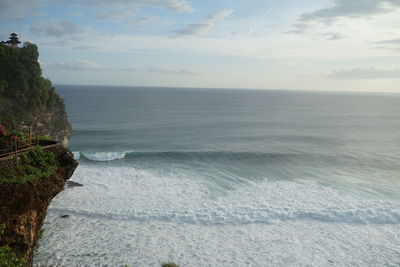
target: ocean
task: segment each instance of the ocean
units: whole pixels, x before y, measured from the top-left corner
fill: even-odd
[[[400,266],[400,94],[319,92],[293,91],[173,88],[112,87],[108,86],[64,86],[55,86],[65,102],[74,133],[70,141],[70,148],[80,165],[71,179],[84,186],[64,189],[50,204],[44,226],[44,232],[34,259],[35,264],[58,264],[64,266],[159,266],[163,262],[174,262],[182,267],[219,266]]]

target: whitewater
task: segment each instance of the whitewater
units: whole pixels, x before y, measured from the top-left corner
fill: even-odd
[[[171,261],[184,266],[400,266],[400,155],[400,99],[399,95],[381,94],[316,93],[310,92],[109,87],[56,86],[65,99],[71,122],[75,130],[70,147],[80,164],[71,180],[84,186],[65,189],[50,204],[44,227],[45,231],[34,259],[35,264],[60,264],[64,266],[159,266],[163,262]]]

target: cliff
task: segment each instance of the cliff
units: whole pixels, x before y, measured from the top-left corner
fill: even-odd
[[[27,42],[22,47],[12,46],[0,42],[0,121],[7,123],[8,130],[18,130],[23,131],[27,128],[41,136],[50,136],[59,142],[48,143],[42,142],[41,147],[27,152],[20,153],[16,160],[13,154],[7,158],[0,158],[0,266],[19,266],[20,260],[15,257],[14,253],[28,266],[32,264],[34,248],[38,240],[43,222],[46,216],[47,208],[51,201],[63,188],[66,180],[70,178],[78,164],[73,158],[72,153],[65,147],[72,132],[71,126],[67,119],[64,102],[56,92],[50,81],[42,77],[42,72],[38,59],[39,53],[36,45]],[[6,148],[9,143],[8,139],[4,143]],[[1,138],[13,138],[5,136]]]
[[[28,128],[30,125],[35,133],[36,132],[40,135],[47,135],[52,136],[55,140],[60,141],[67,145],[69,139],[72,133],[72,129],[70,123],[68,122],[63,99],[57,93],[49,80],[42,77],[42,71],[38,60],[39,54],[36,44],[25,43],[23,47],[13,47],[0,43],[0,118],[13,121],[18,128]]]
[[[38,240],[44,219],[45,219],[47,208],[51,201],[63,188],[66,180],[70,178],[78,164],[74,159],[72,153],[60,144],[56,144],[45,148],[44,150],[54,153],[58,167],[52,175],[43,178],[21,183],[0,183],[0,222],[6,227],[0,245],[7,245],[18,257],[23,259],[27,266],[32,264],[34,248]],[[12,158],[0,160],[0,167],[8,169],[15,168],[15,160]]]

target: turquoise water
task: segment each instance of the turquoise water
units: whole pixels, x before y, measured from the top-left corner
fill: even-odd
[[[105,87],[57,86],[57,90],[65,99],[74,134],[69,146],[81,164],[72,179],[85,185],[63,191],[52,203],[46,221],[46,233],[35,259],[37,263],[47,260],[72,265],[95,266],[115,266],[127,264],[134,266],[156,266],[165,261],[173,261],[184,266],[286,266],[290,265],[343,266],[400,265],[400,117],[400,95],[349,93],[202,89]],[[67,219],[59,218],[64,214],[72,215]]]

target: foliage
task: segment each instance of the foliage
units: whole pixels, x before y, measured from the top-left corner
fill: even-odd
[[[11,250],[7,245],[2,245],[4,246],[0,246],[0,267],[7,267],[11,266],[16,267],[23,266],[24,263],[22,259],[18,258]],[[4,224],[0,224],[0,242],[2,241],[2,237],[4,233],[5,229],[5,225]]]
[[[24,153],[22,157],[24,164],[35,167],[40,169],[44,169],[48,166],[52,166],[56,165],[56,162],[55,155],[51,152],[44,151],[42,147],[36,147],[35,149],[28,152],[29,153]]]
[[[180,267],[178,265],[172,262],[168,263],[163,263],[162,262],[161,267]]]
[[[38,58],[39,55],[37,45],[26,42],[22,48],[8,46],[0,43],[0,99],[7,99],[8,105],[4,100],[0,104],[0,115],[11,119],[20,120],[26,118],[35,111],[40,108],[53,109],[60,108],[64,109],[64,101],[57,94],[54,88],[49,80],[42,77],[42,73]]]
[[[40,140],[43,141],[54,141],[54,138],[51,136],[41,136],[37,138]]]
[[[21,162],[16,168],[12,169],[8,169],[0,168],[0,184],[5,184],[18,183],[20,184],[32,181],[51,176],[57,169],[57,162],[55,156],[52,152],[44,151],[42,147],[38,147],[33,150],[22,154]]]
[[[15,136],[19,137],[17,138],[22,140],[28,138],[28,134],[27,134],[23,132],[12,130],[7,134],[7,137]]]

